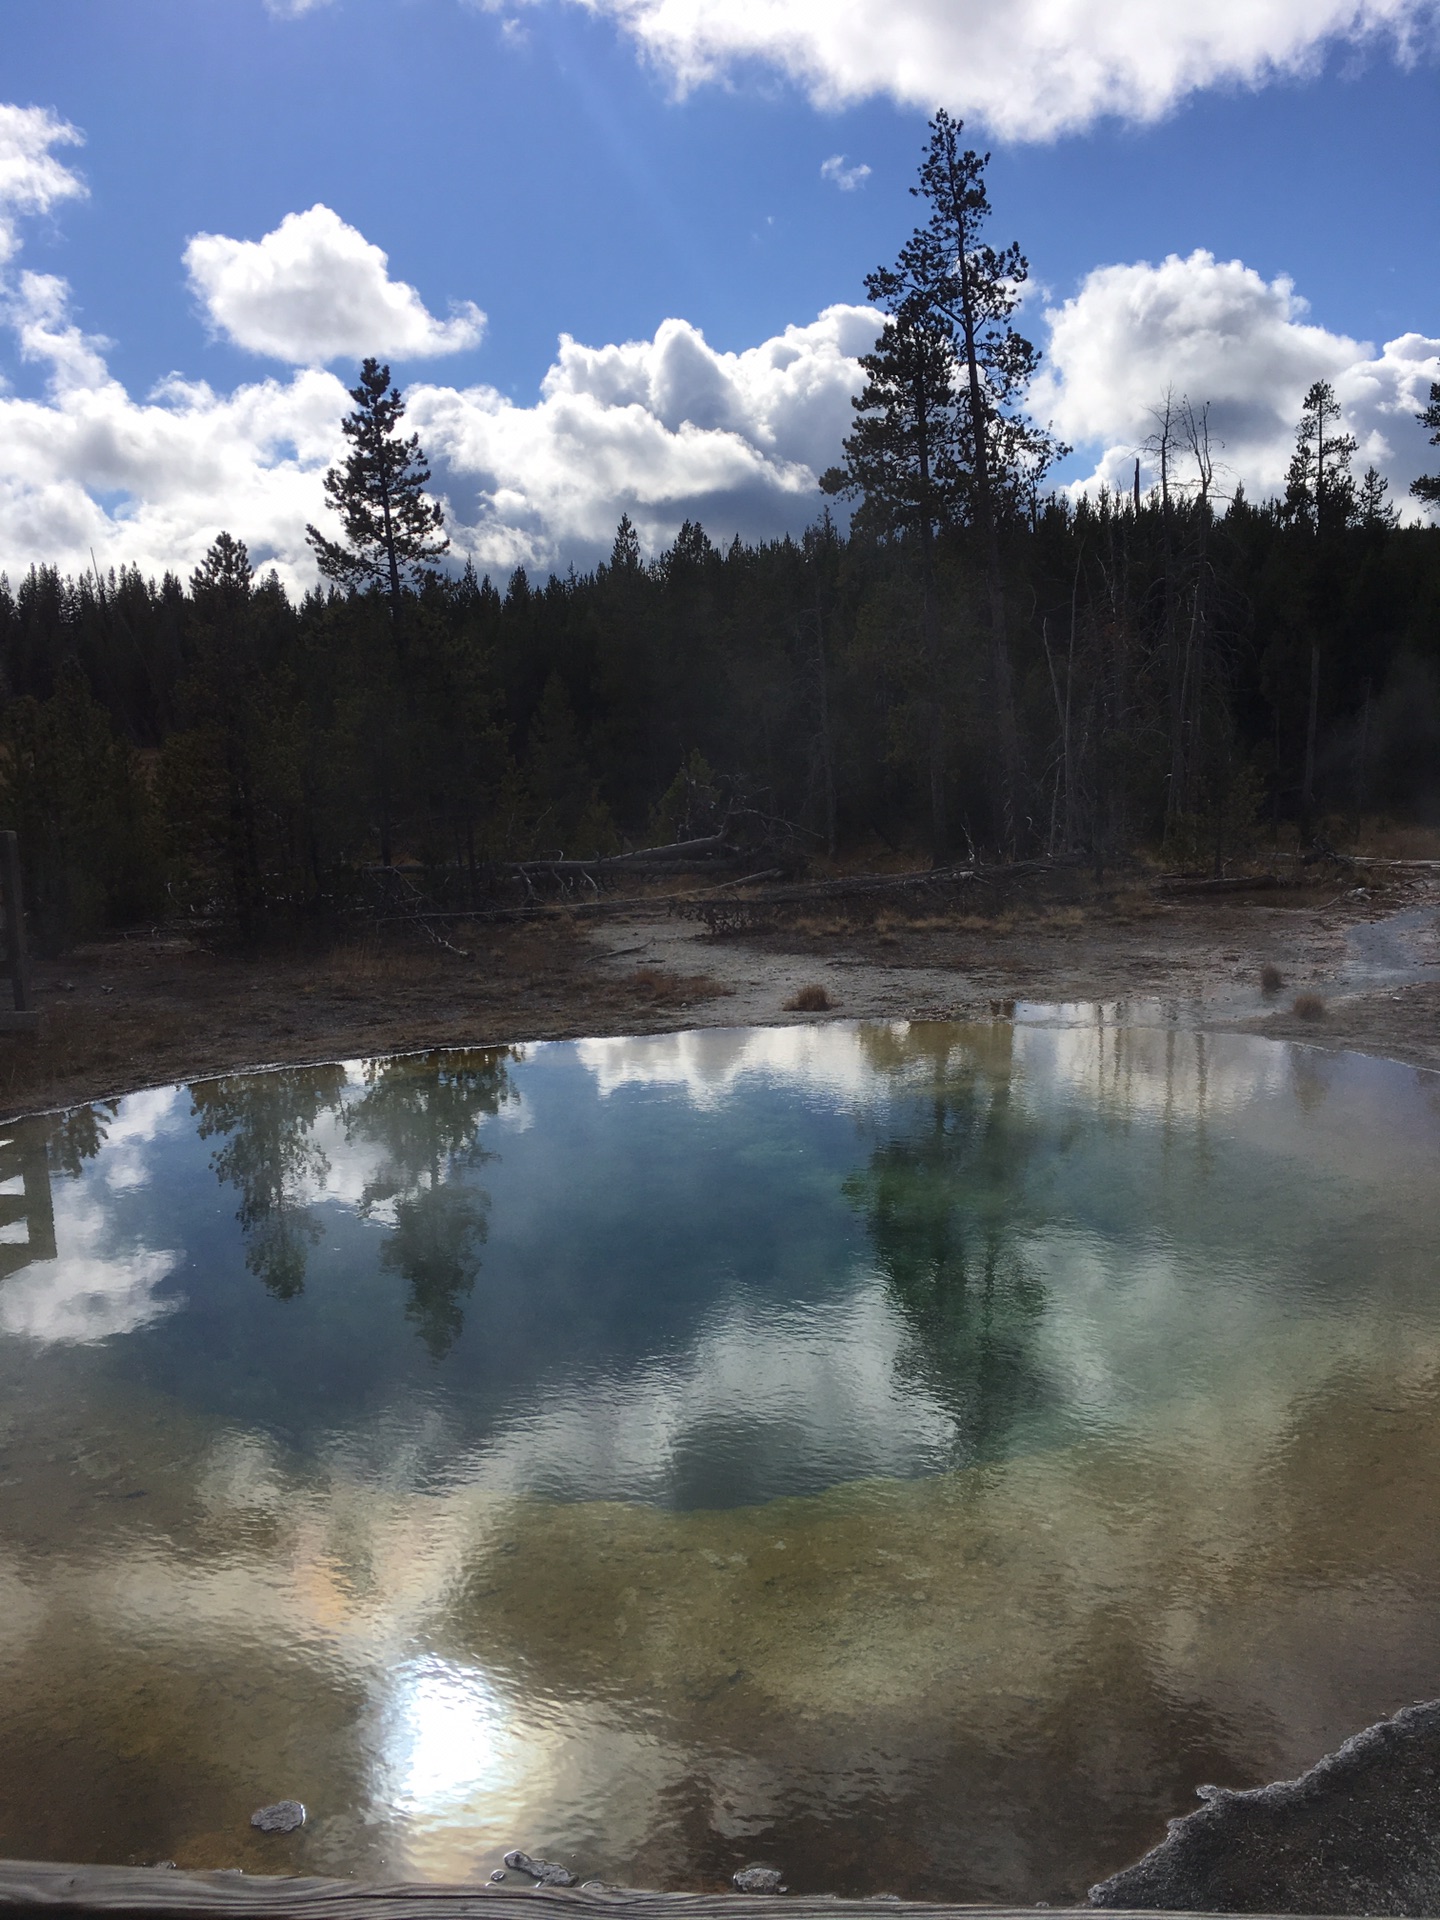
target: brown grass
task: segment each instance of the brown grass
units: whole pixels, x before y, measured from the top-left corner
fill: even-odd
[[[732,989],[708,974],[679,975],[660,967],[646,966],[637,969],[625,983],[629,990],[650,1006],[685,1006],[729,994]]]
[[[1292,1011],[1296,1017],[1306,1020],[1319,1020],[1326,1015],[1326,1003],[1321,995],[1311,992],[1305,992],[1298,995],[1293,1002]]]
[[[817,983],[804,986],[783,1003],[783,1010],[793,1012],[822,1012],[830,1010],[835,1004],[825,987]]]
[[[1266,963],[1261,967],[1260,982],[1262,991],[1267,994],[1272,994],[1281,990],[1285,984],[1283,975],[1279,968],[1272,963]]]

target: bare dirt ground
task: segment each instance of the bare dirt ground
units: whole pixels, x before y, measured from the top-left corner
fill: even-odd
[[[1104,1002],[1132,1024],[1249,1032],[1380,1054],[1440,1070],[1440,867],[1369,868],[1312,889],[1166,899],[1138,882],[1109,891],[1072,885],[1067,899],[1029,898],[998,909],[856,919],[819,910],[768,932],[712,936],[695,920],[666,913],[663,901],[588,922],[561,915],[516,926],[472,927],[451,936],[461,953],[413,935],[381,945],[373,939],[320,954],[234,955],[171,931],[102,941],[36,967],[38,1035],[0,1034],[0,1114],[5,1117],[249,1067],[462,1045],[823,1019],[989,1018],[1010,1013],[1011,1003]],[[788,1012],[785,1005],[805,986],[824,988],[828,1011]],[[1284,986],[1265,992],[1260,972],[1277,967]],[[1307,1018],[1293,1009],[1307,994],[1324,1003]]]

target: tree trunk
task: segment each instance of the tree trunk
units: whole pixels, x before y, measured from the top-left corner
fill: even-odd
[[[990,468],[986,428],[988,418],[980,372],[968,261],[962,248],[959,259],[962,326],[974,444],[977,519],[983,535],[991,628],[991,654],[1001,771],[1001,828],[1006,857],[1015,856],[1018,833],[1020,758],[997,514]]]
[[[927,666],[929,722],[929,780],[931,811],[931,851],[933,865],[943,865],[949,857],[949,836],[946,785],[946,751],[941,640],[935,587],[931,535],[927,526],[922,532],[922,617]]]
[[[1318,644],[1311,643],[1310,682],[1301,810],[1301,839],[1307,844],[1314,838],[1314,772],[1317,730],[1320,654]]]

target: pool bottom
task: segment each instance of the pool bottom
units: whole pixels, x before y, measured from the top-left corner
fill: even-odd
[[[921,1480],[855,1482],[814,1497],[711,1512],[504,1497],[474,1480],[424,1492],[296,1459],[244,1432],[188,1431],[176,1410],[87,1400],[83,1423],[35,1376],[11,1382],[0,1515],[1,1849],[6,1855],[456,1881],[485,1875],[516,1844],[617,1884],[703,1888],[753,1858],[773,1858],[797,1891],[1019,1902],[1071,1900],[1151,1846],[1204,1782],[1243,1787],[1298,1772],[1355,1728],[1436,1687],[1440,1623],[1440,1357],[1418,1345],[1403,1368],[1346,1366],[1275,1426],[1223,1407],[1203,1448],[1177,1415],[1168,1445],[1077,1444]],[[253,1833],[249,1812],[283,1795],[305,1800],[311,1820],[293,1837]]]

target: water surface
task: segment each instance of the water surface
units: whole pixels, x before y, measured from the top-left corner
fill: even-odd
[[[1254,1039],[1128,1029],[1083,1008],[1057,1020],[721,1031],[391,1059],[206,1081],[10,1128],[0,1157],[0,1854],[397,1877],[470,1878],[518,1844],[617,1883],[703,1887],[753,1859],[774,1859],[795,1888],[1021,1902],[1068,1899],[1148,1846],[1205,1781],[1244,1785],[1301,1769],[1351,1730],[1440,1684],[1440,1076]],[[298,1836],[252,1834],[249,1811],[285,1795],[311,1808]]]

